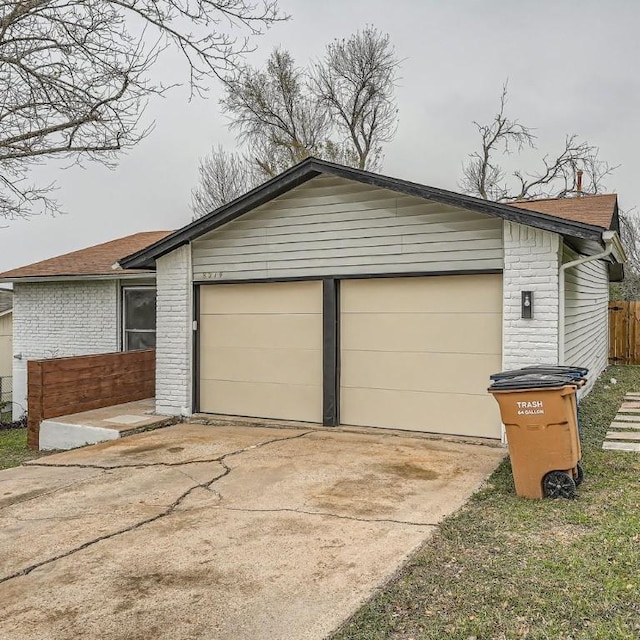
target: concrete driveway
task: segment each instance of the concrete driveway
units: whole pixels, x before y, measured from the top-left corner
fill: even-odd
[[[443,517],[460,507],[504,456],[504,449],[386,433],[191,425],[183,424],[60,454],[0,474],[0,638],[41,639],[147,640],[151,638],[226,640],[323,638],[340,624],[426,540]]]

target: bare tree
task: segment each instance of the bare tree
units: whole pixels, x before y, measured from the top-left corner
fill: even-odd
[[[271,177],[310,155],[319,155],[329,123],[326,110],[319,103],[309,89],[305,71],[297,67],[290,53],[281,49],[275,49],[269,58],[265,70],[248,67],[234,80],[228,83],[227,95],[222,102],[223,109],[231,118],[230,128],[237,132],[239,141],[246,144],[249,155],[266,177]]]
[[[619,283],[613,283],[610,287],[610,298],[616,300],[636,300],[640,299],[640,220],[636,211],[632,210],[620,211],[620,236],[625,248],[627,259],[625,266],[624,280]]]
[[[230,118],[230,129],[236,133],[244,158],[255,166],[250,184],[273,177],[309,155],[360,168],[374,169],[380,167],[383,143],[390,141],[395,133],[397,118],[394,91],[400,62],[388,36],[369,26],[344,40],[337,40],[328,45],[324,59],[306,68],[297,67],[290,53],[279,48],[273,51],[264,69],[245,67],[241,73],[227,83],[227,93],[222,102],[223,109]],[[192,208],[196,216],[204,214],[200,202],[207,202],[204,192],[209,188],[205,183],[204,174],[213,175],[204,159],[200,166],[201,184],[192,192],[199,194],[199,200],[192,200]],[[239,181],[227,172],[216,171],[217,179],[229,179],[232,185],[213,188],[216,193],[235,193],[233,185]],[[209,201],[225,204],[216,197]],[[242,169],[246,174],[247,164]]]
[[[150,130],[141,123],[148,97],[170,88],[150,79],[150,71],[166,47],[178,48],[185,61],[192,94],[204,94],[209,76],[227,77],[238,67],[241,57],[252,48],[250,37],[259,34],[273,22],[284,18],[278,13],[277,0],[262,0],[258,5],[246,0],[5,0],[0,6],[0,192],[0,216],[15,217],[57,208],[48,185],[33,185],[28,183],[29,169],[35,164],[54,157],[75,161],[92,160],[113,164],[121,151],[138,143]]]
[[[574,134],[566,136],[563,149],[556,155],[545,155],[542,159],[542,170],[532,173],[515,170],[508,181],[506,172],[494,157],[498,154],[508,155],[514,152],[521,152],[525,147],[536,148],[533,129],[507,117],[505,111],[507,100],[507,84],[505,83],[501,94],[498,112],[490,123],[486,125],[473,121],[481,137],[481,149],[471,154],[468,161],[463,167],[463,178],[460,185],[465,192],[495,201],[528,200],[543,197],[565,197],[576,192],[576,178],[578,170],[582,170],[584,175],[582,190],[587,193],[602,192],[604,179],[617,168],[600,159],[598,147],[581,140]]]
[[[255,166],[247,159],[239,154],[226,152],[222,147],[218,147],[200,161],[199,171],[200,177],[199,185],[192,190],[192,200],[191,207],[194,213],[194,219],[198,218],[231,201],[250,190],[261,181],[261,177],[257,172]]]
[[[357,168],[377,169],[381,164],[382,144],[391,140],[395,134],[398,114],[394,94],[400,62],[388,35],[370,26],[346,39],[336,40],[328,45],[324,59],[314,66],[312,75],[314,91],[321,103],[328,108],[333,123],[343,141],[349,143]]]

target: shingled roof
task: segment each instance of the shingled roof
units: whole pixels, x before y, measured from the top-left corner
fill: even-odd
[[[527,201],[519,201],[509,202],[511,206],[541,213],[576,222],[598,226],[606,230],[618,230],[618,213],[617,196],[613,194],[603,194],[601,195],[584,195],[580,197],[553,199],[543,199]]]
[[[151,231],[138,233],[45,260],[26,266],[0,273],[0,280],[10,281],[33,278],[64,277],[77,277],[108,276],[119,277],[124,274],[139,274],[141,270],[122,270],[114,271],[113,266],[122,257],[141,250],[170,235],[171,231]]]

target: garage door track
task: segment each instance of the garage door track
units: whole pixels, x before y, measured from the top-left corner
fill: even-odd
[[[503,449],[386,433],[183,424],[52,456],[0,474],[0,638],[68,640],[83,637],[99,640],[164,638],[217,640],[323,638],[349,616],[431,533],[444,516],[461,506],[504,456]]]

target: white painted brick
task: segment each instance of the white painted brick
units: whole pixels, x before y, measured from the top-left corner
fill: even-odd
[[[560,235],[505,221],[504,225],[503,320],[503,369],[510,369],[541,363],[557,364],[558,350],[558,306],[559,283],[558,275],[561,251]],[[534,291],[534,317],[530,320],[521,319],[521,294],[523,290]]]
[[[156,413],[168,415],[179,415],[191,412],[191,376],[192,306],[191,293],[192,287],[190,246],[186,245],[158,259],[156,267],[157,301],[156,390]]]
[[[22,355],[20,360],[13,360],[14,415],[19,416],[26,408],[27,382],[27,360],[84,355],[117,351],[119,347],[118,280],[102,281],[80,281],[37,283],[18,283],[14,285],[13,340],[13,353]]]

